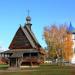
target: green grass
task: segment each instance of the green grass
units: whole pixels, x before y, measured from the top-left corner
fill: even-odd
[[[31,73],[27,72],[3,72],[5,73],[0,73],[0,75],[31,75]]]
[[[4,64],[0,64],[0,67],[8,67],[10,65]]]
[[[4,70],[8,68],[10,66],[6,64],[0,64],[0,70]]]
[[[43,65],[39,68],[38,69],[38,70],[34,72],[32,72],[32,75],[72,75],[72,72],[75,68],[67,66],[63,66],[51,65]]]
[[[40,67],[39,68],[35,68],[31,69],[33,68],[25,69],[15,72],[0,72],[0,75],[75,75],[75,67],[67,66],[63,66],[51,65],[47,64],[45,65],[40,65]],[[32,70],[33,71],[28,71],[28,70]],[[24,70],[25,70],[25,71],[24,72]]]

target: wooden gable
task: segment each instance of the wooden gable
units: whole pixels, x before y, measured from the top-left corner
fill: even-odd
[[[20,26],[14,37],[14,38],[11,43],[9,47],[9,49],[27,49],[32,48],[32,47],[27,37],[24,33],[21,27],[22,26]]]
[[[31,29],[30,29],[28,25],[24,25],[26,26],[23,28],[27,29],[28,32],[36,46],[37,47],[41,48],[40,47],[42,46],[38,43],[38,41],[35,36]]]

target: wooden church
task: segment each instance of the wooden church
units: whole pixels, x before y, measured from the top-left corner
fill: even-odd
[[[5,58],[8,58],[9,64],[9,65],[14,67],[27,66],[33,66],[38,65],[44,62],[45,52],[45,51],[38,42],[33,32],[32,33],[31,25],[32,27],[31,21],[31,17],[29,16],[26,17],[26,22],[24,26],[24,27],[20,25],[20,26],[17,31],[9,47],[9,50],[2,52],[1,55],[4,55]]]

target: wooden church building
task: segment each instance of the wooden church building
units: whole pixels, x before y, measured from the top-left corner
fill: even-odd
[[[9,50],[3,52],[0,54],[5,56],[5,58],[8,58],[9,64],[10,66],[14,66],[18,67],[23,66],[31,66],[38,65],[44,62],[45,52],[45,51],[38,42],[33,32],[32,33],[31,25],[32,27],[31,21],[31,17],[29,16],[26,17],[26,22],[24,26],[24,27],[20,25],[20,26],[17,31],[9,47]]]

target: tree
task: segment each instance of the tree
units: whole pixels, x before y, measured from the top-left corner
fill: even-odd
[[[73,44],[72,38],[72,34],[69,32],[67,32],[67,35],[64,41],[64,60],[69,62],[69,60],[70,62],[73,54],[72,46]]]
[[[66,38],[71,38],[71,33],[70,33],[70,36],[68,36],[69,34],[67,33],[67,26],[66,25],[61,25],[61,26],[52,25],[51,27],[46,27],[44,28],[44,37],[47,45],[47,47],[49,51],[48,51],[49,57],[51,57],[52,59],[60,58],[63,59],[64,58],[66,59],[66,56],[68,60],[72,53],[70,54],[71,51],[73,50],[71,48],[72,48],[72,41],[70,41],[71,39],[70,39],[66,42],[65,40]],[[65,48],[68,48],[69,47],[70,50],[69,50],[70,51],[69,54],[67,56],[65,54],[69,52]],[[70,46],[67,46],[68,44],[65,43],[69,42],[70,43]],[[65,44],[66,44],[66,45]],[[68,56],[69,55],[69,56]]]
[[[46,40],[48,51],[49,49],[48,53],[50,57],[50,58],[54,59],[56,56],[56,37],[55,39],[56,35],[57,31],[58,33],[57,29],[58,30],[56,26],[54,24],[53,27],[52,25],[50,29],[50,27],[46,27],[44,28],[44,32],[45,42]]]

